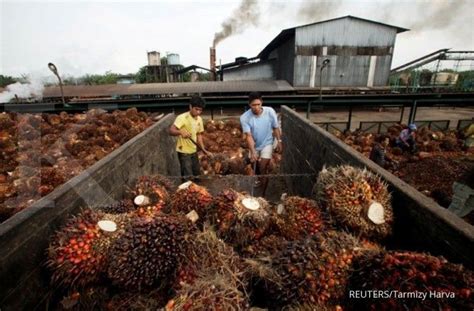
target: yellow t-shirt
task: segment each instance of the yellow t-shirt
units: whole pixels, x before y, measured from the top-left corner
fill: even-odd
[[[179,129],[183,128],[187,131],[192,134],[192,138],[197,144],[197,134],[204,132],[203,122],[201,117],[193,118],[189,111],[188,112],[178,115],[174,123],[175,127]],[[197,148],[190,139],[185,139],[180,136],[178,138],[176,150],[181,153],[191,154],[197,152]]]

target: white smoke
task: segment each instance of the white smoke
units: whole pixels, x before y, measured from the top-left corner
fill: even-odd
[[[0,103],[7,103],[11,101],[16,96],[21,99],[26,99],[33,98],[41,101],[43,95],[44,85],[41,79],[37,77],[29,76],[28,75],[27,79],[29,83],[23,83],[17,82],[13,84],[6,86],[6,91],[0,93]]]

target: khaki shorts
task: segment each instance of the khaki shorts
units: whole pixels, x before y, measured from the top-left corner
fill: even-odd
[[[257,152],[257,157],[258,157],[262,159],[271,159],[274,147],[273,145],[266,145],[262,150],[258,151]]]

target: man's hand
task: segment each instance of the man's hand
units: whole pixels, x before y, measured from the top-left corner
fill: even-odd
[[[254,151],[250,151],[250,162],[253,163],[257,161],[258,161],[257,153]]]
[[[282,143],[280,140],[277,144],[276,149],[275,147],[275,152],[278,153],[282,153],[283,150]]]
[[[191,133],[190,133],[186,130],[184,128],[179,130],[180,134],[181,137],[186,138],[190,138],[192,137]]]
[[[202,151],[204,152],[206,156],[211,157],[212,157],[215,155],[211,152],[203,149]]]

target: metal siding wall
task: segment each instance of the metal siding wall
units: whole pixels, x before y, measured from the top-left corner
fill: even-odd
[[[326,86],[366,86],[369,72],[370,62],[370,56],[339,56],[332,55],[324,57],[318,57],[317,62],[317,66],[315,74],[315,87],[319,87],[320,79],[320,70],[322,61],[327,58],[330,59],[330,65],[323,70],[322,83],[323,87]],[[294,86],[309,87],[311,78],[311,66],[312,56],[303,56],[297,55],[295,59],[295,73]]]
[[[330,71],[330,77],[328,77],[326,86],[366,86],[369,70],[370,60],[370,56],[337,56],[337,57],[334,63],[331,61],[330,67],[335,67],[333,71]],[[323,82],[324,80],[324,72],[323,75]]]
[[[377,24],[358,20],[350,18],[337,20],[324,23],[296,28],[295,43],[298,46],[383,46],[394,46],[396,35],[396,29],[392,27]]]
[[[286,42],[277,49],[278,59],[275,70],[276,72],[276,78],[279,80],[285,80],[293,84],[293,78],[294,62],[295,52],[294,37]]]
[[[386,55],[388,56],[381,56],[377,57],[376,72],[375,70],[374,86],[385,86],[389,83],[388,82],[392,60],[392,56],[390,55]]]
[[[272,64],[263,64],[259,65],[255,65],[250,67],[243,67],[226,71],[224,71],[224,81],[250,80],[269,80],[276,79],[274,71]]]
[[[381,47],[394,46],[396,35],[396,29],[392,27],[376,24],[351,18],[347,18],[319,24],[296,28],[295,39],[295,46],[302,47],[325,47]],[[320,63],[328,57],[331,61],[329,67],[324,70],[323,77],[323,86],[367,86],[370,64],[370,55],[348,55],[344,56],[344,50],[341,50],[337,53],[342,55],[330,55],[318,57],[318,66],[316,70],[315,87],[319,86]],[[294,71],[295,75],[294,82],[294,86],[310,86],[310,74],[311,60],[312,56],[307,56],[297,55],[295,59],[295,66]],[[382,86],[387,84],[390,70],[392,55],[378,55],[375,69],[374,82],[374,86]]]
[[[310,56],[306,56],[296,55],[295,60],[295,66],[294,85],[292,86],[302,86],[306,87],[309,86],[310,78],[310,69],[312,57]]]

